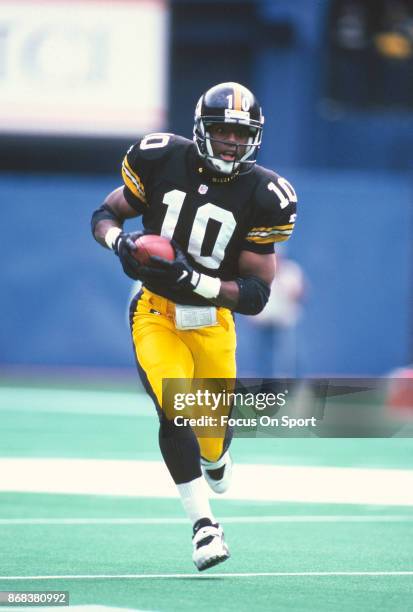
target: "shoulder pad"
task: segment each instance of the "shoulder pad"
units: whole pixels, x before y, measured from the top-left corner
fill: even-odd
[[[246,243],[250,245],[250,250],[266,248],[274,242],[283,242],[289,239],[293,231],[296,218],[296,209],[297,197],[293,188],[289,182],[275,173],[260,167],[256,168],[257,185],[254,195],[253,209],[254,214],[251,220],[251,226],[246,236]]]
[[[122,175],[125,186],[129,191],[131,200],[135,200],[140,207],[140,202],[147,204],[146,194],[146,190],[151,178],[172,153],[183,155],[188,147],[192,145],[192,141],[186,139],[169,133],[152,133],[143,137],[130,147],[125,156],[122,163]]]
[[[193,142],[189,140],[171,133],[152,133],[142,137],[129,149],[128,154],[133,152],[134,157],[150,160],[158,160],[170,154],[171,152],[183,147],[187,147]]]
[[[282,212],[288,207],[296,209],[297,197],[296,193],[290,182],[286,179],[271,171],[259,166],[257,170],[259,174],[259,179],[256,191],[256,198],[258,206],[268,211],[275,208]]]

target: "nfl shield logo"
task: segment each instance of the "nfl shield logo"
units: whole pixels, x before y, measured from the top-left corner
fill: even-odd
[[[203,195],[204,194],[206,194],[208,190],[208,186],[204,184],[201,184],[199,187],[198,192]]]

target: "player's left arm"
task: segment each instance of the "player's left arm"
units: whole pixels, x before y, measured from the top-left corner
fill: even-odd
[[[217,306],[225,307],[242,314],[254,315],[260,313],[269,299],[271,284],[275,276],[276,262],[274,251],[274,243],[287,241],[292,233],[295,224],[297,197],[293,188],[286,180],[268,171],[261,181],[254,201],[255,209],[252,214],[250,227],[242,244],[238,261],[238,276],[232,280],[225,280],[196,271],[189,263],[183,252],[175,244],[176,259],[172,262],[155,258],[160,269],[149,271],[153,277],[165,284],[191,291]]]
[[[250,229],[246,235],[238,263],[238,277],[232,281],[220,281],[219,292],[216,298],[211,300],[215,305],[227,307],[234,311],[242,314],[255,315],[262,311],[270,296],[271,285],[274,279],[276,267],[276,260],[274,252],[274,245],[289,239],[293,231],[295,223],[297,198],[294,188],[286,179],[268,171],[264,171],[262,179],[256,193],[255,208]]]
[[[276,258],[274,253],[262,254],[245,250],[241,252],[238,263],[239,276],[236,280],[226,281],[220,281],[219,293],[217,298],[211,300],[215,305],[225,307],[243,314],[258,314],[264,307],[270,295],[270,288],[275,276],[276,266]]]
[[[233,280],[227,281],[196,271],[191,265],[183,252],[176,243],[173,243],[175,250],[175,261],[170,261],[157,257],[151,258],[157,267],[142,267],[143,272],[153,281],[161,282],[166,286],[170,286],[191,291],[207,300],[212,304],[228,308],[242,314],[258,314],[264,307],[270,295],[270,287],[275,275],[275,253],[258,253],[246,250],[241,251],[238,263],[239,276]]]

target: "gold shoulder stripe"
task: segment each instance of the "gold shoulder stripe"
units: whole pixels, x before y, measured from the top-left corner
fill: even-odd
[[[267,244],[279,242],[283,242],[288,240],[290,236],[288,235],[272,235],[274,236],[264,237],[247,237],[247,241],[252,242],[255,244]]]
[[[282,230],[293,229],[294,227],[294,223],[290,223],[292,224],[281,225],[268,227],[257,227],[251,228],[250,232],[251,231],[270,231],[274,229]]]
[[[125,184],[135,196],[139,198],[142,202],[146,204],[146,198],[144,186],[140,178],[137,173],[132,170],[129,164],[126,155],[122,164],[122,176]]]

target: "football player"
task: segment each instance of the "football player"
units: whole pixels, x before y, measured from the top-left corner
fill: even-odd
[[[203,476],[214,491],[221,493],[229,487],[232,462],[229,452],[230,432],[226,431],[218,437],[202,437],[190,425],[178,426],[165,408],[166,398],[162,396],[162,379],[216,379],[230,381],[236,377],[235,353],[236,341],[233,313],[258,314],[267,302],[275,272],[274,243],[287,240],[292,233],[296,216],[296,194],[290,183],[275,173],[256,164],[257,154],[261,144],[264,120],[260,106],[254,94],[241,84],[230,82],[216,85],[202,95],[195,109],[193,141],[168,133],[149,134],[139,139],[127,152],[122,165],[123,185],[112,192],[92,217],[92,230],[95,238],[101,245],[115,251],[127,276],[143,281],[143,288],[131,302],[131,330],[138,370],[144,385],[156,405],[160,421],[159,444],[166,465],[176,485],[185,510],[193,525],[193,561],[200,571],[228,559],[229,555],[222,528],[213,515],[204,486]],[[176,256],[174,261],[158,260],[151,266],[141,266],[133,256],[137,232],[128,233],[122,230],[124,221],[142,214],[144,232],[163,236],[172,241]]]

